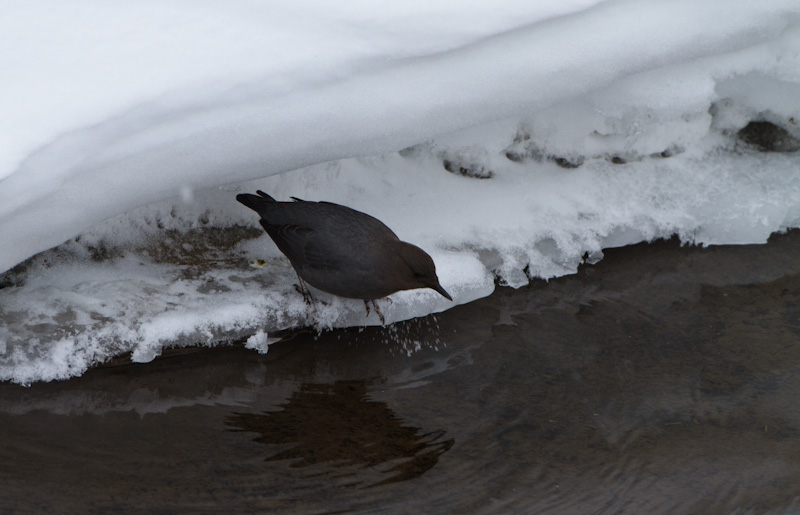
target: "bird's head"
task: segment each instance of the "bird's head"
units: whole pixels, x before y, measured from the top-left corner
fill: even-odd
[[[430,288],[437,292],[449,300],[453,300],[449,293],[440,285],[433,260],[427,253],[418,247],[405,242],[399,241],[398,253],[407,266],[409,275],[408,277],[409,289],[420,288]]]

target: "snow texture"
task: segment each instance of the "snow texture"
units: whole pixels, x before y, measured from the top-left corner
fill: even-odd
[[[800,5],[796,0],[737,3],[709,0],[625,0],[553,2],[411,2],[388,6],[356,1],[332,4],[304,1],[283,5],[242,0],[226,2],[11,2],[5,3],[0,32],[0,62],[6,78],[0,85],[0,242],[0,379],[25,383],[79,375],[93,364],[128,351],[138,361],[152,360],[165,346],[210,345],[244,337],[247,346],[265,353],[273,331],[304,324],[331,327],[380,323],[361,303],[316,292],[319,302],[311,309],[294,290],[294,272],[234,194],[259,188],[282,200],[291,196],[342,203],[380,218],[402,238],[429,251],[454,304],[430,290],[400,292],[381,305],[388,322],[434,313],[492,293],[496,283],[519,287],[533,277],[550,278],[574,272],[582,261],[597,262],[606,248],[678,234],[683,241],[696,244],[762,243],[774,232],[800,226]]]

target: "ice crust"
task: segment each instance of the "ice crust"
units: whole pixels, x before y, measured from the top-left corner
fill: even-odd
[[[380,8],[354,1],[335,7],[308,2],[279,7],[241,1],[221,4],[65,2],[43,5],[12,1],[0,23],[0,42],[21,52],[0,55],[7,78],[0,85],[4,116],[0,124],[0,269],[5,271],[0,298],[0,380],[27,382],[76,376],[95,363],[128,351],[139,362],[155,358],[165,346],[210,345],[239,338],[264,353],[275,330],[311,323],[322,328],[379,323],[375,315],[366,316],[363,303],[315,293],[322,302],[311,310],[294,290],[294,272],[259,228],[253,213],[235,202],[235,193],[261,188],[278,198],[336,201],[379,217],[403,239],[425,248],[434,258],[443,286],[454,296],[455,304],[428,290],[397,293],[382,309],[389,322],[439,311],[490,294],[496,283],[519,287],[533,277],[550,278],[574,272],[581,262],[601,259],[603,249],[676,234],[687,244],[764,243],[771,233],[800,225],[800,154],[792,146],[800,137],[800,3],[775,0],[732,7],[728,1],[509,2],[490,9],[483,3],[424,2]],[[788,142],[783,152],[764,152],[737,134],[752,121],[770,122]]]

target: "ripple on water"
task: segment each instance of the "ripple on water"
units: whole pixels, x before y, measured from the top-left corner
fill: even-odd
[[[604,260],[571,276],[517,290],[501,288],[490,297],[438,315],[387,327],[294,334],[262,355],[237,346],[173,351],[148,364],[115,363],[70,381],[30,386],[0,384],[0,505],[11,510],[89,511],[166,510],[247,512],[532,513],[791,513],[800,509],[800,322],[800,234],[794,231],[763,246],[688,248],[670,241],[606,251]]]

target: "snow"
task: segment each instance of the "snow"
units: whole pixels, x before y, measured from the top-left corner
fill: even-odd
[[[796,151],[762,153],[736,136],[751,121],[767,121],[782,130],[790,150],[800,133],[800,3],[777,0],[731,6],[730,2],[674,0],[459,3],[429,1],[387,6],[355,1],[331,5],[309,1],[284,4],[255,2],[42,2],[6,2],[0,28],[0,62],[6,78],[0,85],[0,270],[7,270],[0,293],[0,379],[22,382],[70,377],[116,354],[131,352],[135,360],[152,360],[166,346],[206,344],[247,337],[247,346],[265,353],[273,331],[307,323],[321,327],[378,324],[361,303],[316,293],[323,302],[310,309],[295,292],[293,272],[258,226],[253,214],[235,202],[235,193],[259,188],[282,200],[293,196],[341,203],[379,217],[402,238],[428,250],[455,304],[425,289],[395,294],[381,308],[389,322],[436,312],[490,294],[496,281],[518,288],[532,277],[549,278],[574,272],[585,255],[592,263],[602,257],[602,249],[676,234],[691,244],[763,243],[771,233],[800,225],[800,160]]]

